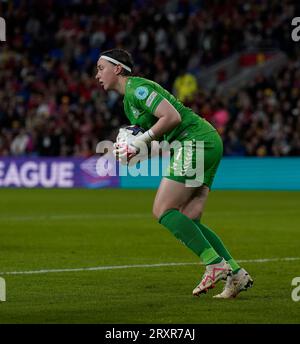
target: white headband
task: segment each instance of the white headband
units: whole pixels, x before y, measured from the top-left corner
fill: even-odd
[[[119,64],[120,65],[125,69],[130,72],[132,71],[132,69],[124,64],[113,58],[103,55],[99,57],[102,58],[115,64]]]

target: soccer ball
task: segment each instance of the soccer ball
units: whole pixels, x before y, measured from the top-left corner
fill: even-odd
[[[143,134],[145,130],[137,125],[128,125],[130,126],[121,127],[117,136],[116,141],[113,146],[115,147],[112,152],[115,157],[122,162],[128,163],[135,154],[140,153],[140,149],[131,144],[135,139]],[[103,154],[103,142],[99,142],[96,147],[96,154]]]
[[[129,164],[130,166],[130,162],[132,158],[136,154],[136,150],[133,144],[131,147],[131,143],[138,137],[142,135],[145,131],[144,129],[136,125],[131,125],[129,126],[123,127],[119,129],[119,133],[117,137],[116,142],[114,145],[116,149],[120,149],[119,150],[117,154],[114,150],[117,159],[121,161],[121,163]],[[146,155],[148,156],[148,151]],[[140,150],[137,151],[140,153]]]
[[[137,137],[142,135],[145,131],[145,130],[137,125],[131,125],[129,126],[123,127],[119,129],[119,132],[117,137],[116,140],[117,145],[120,147],[124,146],[126,144],[127,146],[131,144]]]

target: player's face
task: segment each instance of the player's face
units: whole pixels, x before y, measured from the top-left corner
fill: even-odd
[[[113,87],[117,80],[117,75],[115,70],[116,66],[105,60],[100,58],[97,63],[97,73],[95,77],[103,88],[106,90],[113,89]]]

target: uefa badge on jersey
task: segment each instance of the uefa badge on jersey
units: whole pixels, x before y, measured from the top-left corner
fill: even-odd
[[[149,93],[148,89],[146,87],[142,86],[138,87],[135,91],[135,95],[139,100],[143,100],[146,99]]]

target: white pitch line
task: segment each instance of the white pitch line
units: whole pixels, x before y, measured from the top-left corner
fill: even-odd
[[[98,214],[73,214],[51,215],[39,215],[35,216],[31,215],[25,216],[27,215],[21,216],[1,216],[0,221],[24,221],[55,220],[79,220],[103,218],[110,218],[114,219],[121,218],[119,219],[126,218],[139,218],[152,217],[151,213],[134,213],[130,214],[126,213],[102,213]]]
[[[51,273],[72,272],[93,271],[110,270],[119,269],[142,268],[164,267],[173,266],[202,265],[198,262],[187,262],[185,263],[164,263],[152,264],[132,265],[110,266],[104,266],[81,268],[57,269],[48,269],[28,271],[18,271],[4,272],[0,272],[0,276],[3,275],[16,275],[39,274]],[[287,257],[283,258],[268,258],[258,259],[238,260],[238,262],[243,263],[265,263],[270,262],[289,261],[293,261],[300,260],[300,257]]]
[[[9,215],[1,214],[0,217],[0,222],[4,222],[11,221],[9,222],[32,221],[45,221],[76,220],[103,219],[107,218],[110,219],[124,219],[124,218],[128,219],[133,218],[142,219],[146,217],[153,217],[152,213],[102,213],[94,214],[96,213],[86,214],[72,214],[51,214],[29,215],[17,215],[7,214]],[[236,212],[226,211],[217,211],[213,212],[207,212],[206,215],[208,217],[212,216],[213,217],[217,215],[224,217],[229,217],[236,214]],[[257,211],[251,210],[251,214],[257,216],[265,216],[272,213],[266,210],[262,211]],[[291,214],[291,215],[299,213],[298,209],[288,209],[284,210],[284,214]],[[249,216],[249,211],[239,211],[238,214],[240,216]]]

